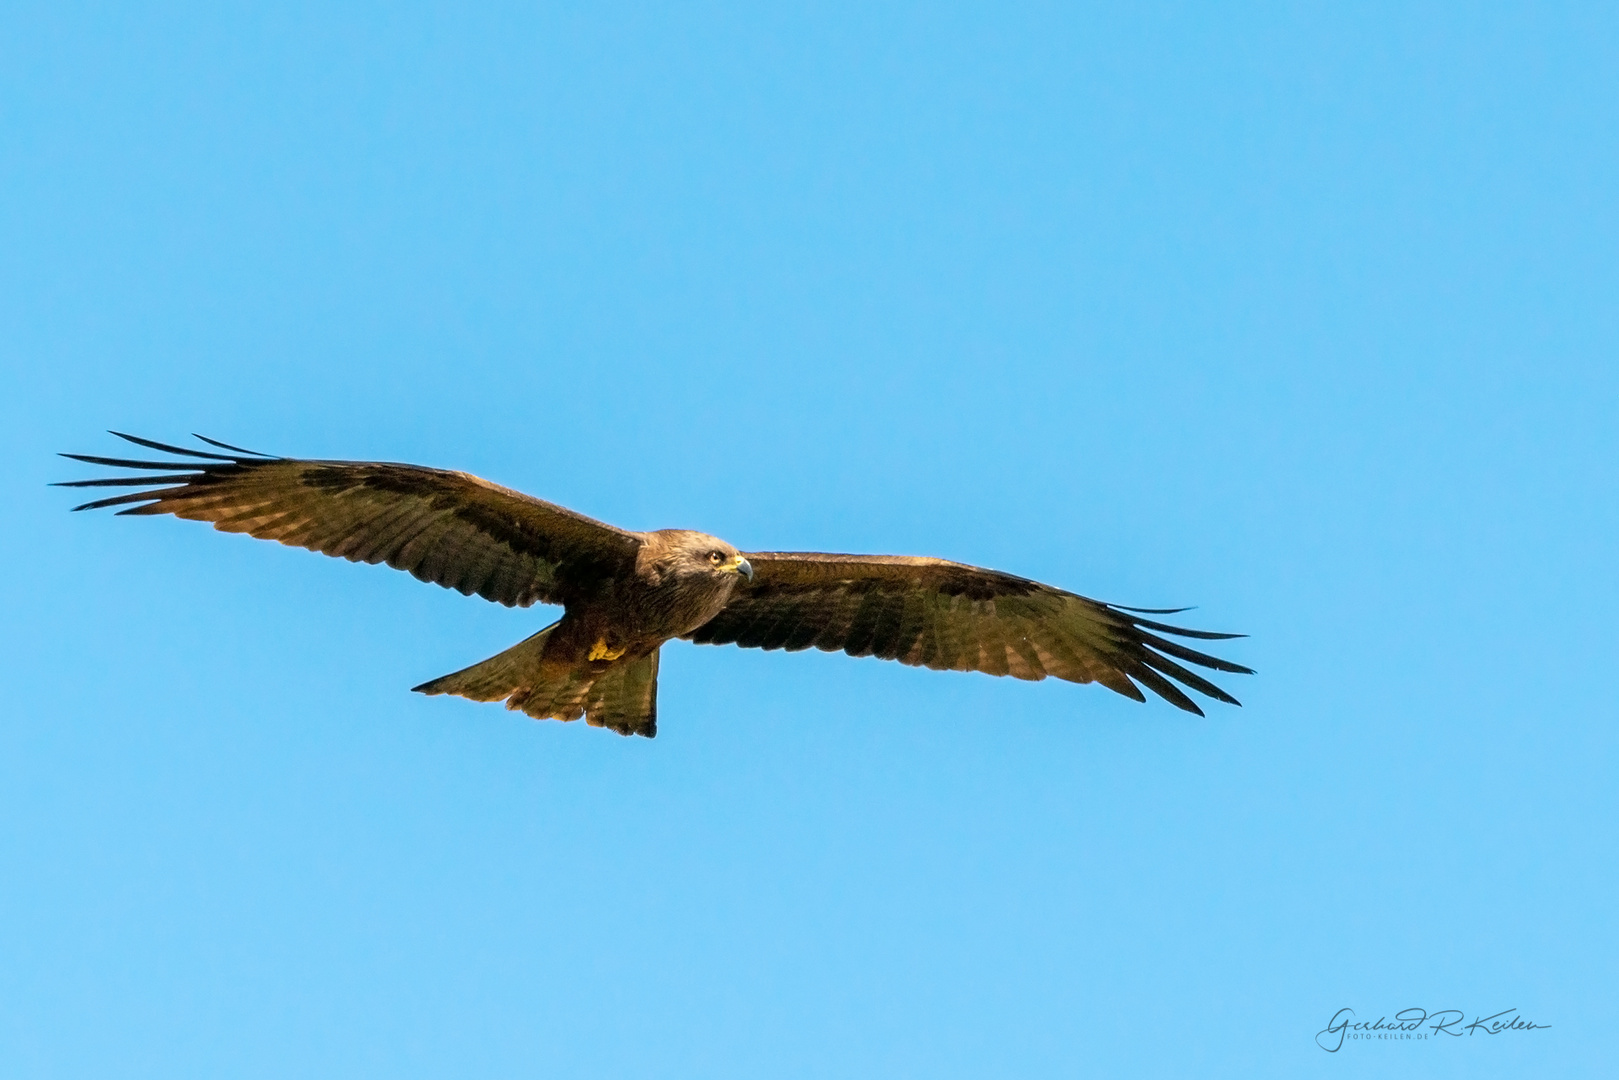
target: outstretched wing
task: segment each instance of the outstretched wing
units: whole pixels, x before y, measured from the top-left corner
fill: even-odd
[[[273,457],[203,439],[231,455],[189,450],[114,432],[128,441],[183,458],[178,461],[144,461],[72,454],[62,455],[93,464],[162,473],[69,482],[68,487],[140,486],[143,490],[81,504],[76,511],[128,504],[121,514],[169,514],[213,523],[216,528],[368,563],[383,562],[427,581],[511,606],[565,602],[572,594],[630,569],[641,542],[637,535],[464,473],[394,463],[301,460]]]
[[[977,671],[1032,680],[1053,676],[1077,683],[1096,682],[1141,702],[1145,700],[1137,682],[1184,710],[1202,715],[1201,710],[1174,682],[1218,700],[1239,705],[1233,697],[1176,660],[1224,672],[1252,674],[1248,668],[1195,651],[1159,635],[1223,640],[1241,636],[1184,629],[1139,617],[1174,611],[1127,609],[1095,601],[1024,578],[935,558],[811,553],[745,553],[755,572],[751,583],[740,583],[728,605],[712,620],[685,636],[694,642],[792,650],[814,647],[942,670]]]

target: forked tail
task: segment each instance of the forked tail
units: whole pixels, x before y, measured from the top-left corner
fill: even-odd
[[[558,624],[553,624],[499,654],[466,668],[412,688],[427,695],[451,694],[482,702],[505,701],[508,707],[538,719],[578,720],[583,715],[589,725],[606,727],[625,735],[656,736],[656,686],[659,651],[642,658],[616,663],[603,672],[593,669],[596,665],[541,665],[546,642]]]

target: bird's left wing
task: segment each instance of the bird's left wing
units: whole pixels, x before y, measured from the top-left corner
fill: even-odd
[[[464,473],[396,463],[302,460],[273,457],[203,439],[229,455],[190,450],[114,432],[127,440],[183,459],[163,462],[69,454],[64,456],[93,464],[160,473],[68,482],[69,487],[140,487],[148,489],[85,503],[75,510],[128,505],[120,514],[166,514],[213,523],[217,530],[242,533],[357,561],[382,562],[427,581],[511,606],[565,602],[574,591],[628,571],[642,542],[637,535]]]
[[[1145,700],[1137,681],[1181,709],[1200,714],[1201,710],[1175,683],[1221,701],[1238,704],[1232,696],[1175,660],[1225,672],[1251,673],[1250,669],[1167,640],[1160,634],[1201,639],[1223,639],[1241,636],[1184,629],[1140,617],[1173,611],[1127,609],[1099,602],[1020,577],[939,559],[922,557],[773,552],[745,554],[754,571],[753,581],[739,584],[729,603],[717,616],[685,637],[697,643],[794,650],[810,648],[895,660],[905,664],[1039,680],[1050,676],[1081,683],[1096,681],[1135,700]]]

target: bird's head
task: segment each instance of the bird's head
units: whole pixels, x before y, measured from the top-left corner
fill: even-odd
[[[753,568],[746,558],[732,545],[714,536],[689,530],[664,530],[653,535],[662,541],[663,557],[659,561],[676,576],[686,578],[697,576],[731,578],[738,576],[751,581],[754,575]]]

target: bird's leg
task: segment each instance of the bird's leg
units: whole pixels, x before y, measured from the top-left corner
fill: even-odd
[[[609,643],[607,637],[603,636],[592,645],[586,659],[592,661],[613,661],[622,657],[627,650],[626,646],[613,647]]]

